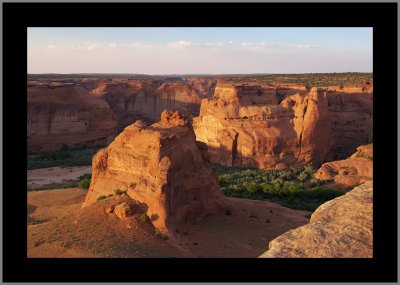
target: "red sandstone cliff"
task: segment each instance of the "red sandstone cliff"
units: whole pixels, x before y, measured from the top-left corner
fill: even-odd
[[[117,122],[109,106],[104,100],[90,96],[88,91],[84,87],[70,84],[58,84],[57,86],[53,85],[34,85],[28,86],[27,117],[27,130],[28,151],[39,150],[45,148],[58,148],[65,144],[74,146],[84,144],[91,145],[89,144],[108,143],[113,138],[116,132]]]

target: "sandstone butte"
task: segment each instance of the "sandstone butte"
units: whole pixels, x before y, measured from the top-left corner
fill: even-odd
[[[210,166],[206,144],[197,142],[192,128],[187,118],[179,113],[166,110],[161,115],[161,121],[148,127],[139,120],[125,128],[108,147],[102,149],[93,157],[92,168],[92,178],[88,193],[82,207],[95,203],[99,196],[113,194],[118,190],[124,191],[147,210],[147,214],[154,226],[162,232],[171,233],[175,226],[182,222],[196,221],[207,215],[215,213],[226,207],[226,201],[219,187],[215,169]]]
[[[373,182],[369,181],[355,188],[344,195],[327,202],[320,206],[312,215],[309,224],[303,226],[289,231],[278,237],[270,242],[268,251],[261,255],[262,258],[373,258]]]
[[[335,161],[324,163],[315,174],[314,177],[320,180],[333,180],[337,184],[345,186],[351,186],[360,184],[373,179],[373,146],[374,145],[370,144],[357,147],[357,151],[350,157],[344,160]]]
[[[232,166],[252,166],[260,168],[273,169],[278,165],[281,169],[291,165],[300,165],[308,162],[319,167],[323,162],[348,156],[353,151],[355,147],[372,141],[372,93],[347,93],[332,91],[327,91],[313,87],[308,93],[304,90],[280,87],[270,87],[230,84],[223,84],[219,82],[216,87],[212,98],[202,100],[199,117],[193,119],[193,125],[197,139],[207,144],[209,148],[211,162]],[[277,95],[285,99],[278,103]]]

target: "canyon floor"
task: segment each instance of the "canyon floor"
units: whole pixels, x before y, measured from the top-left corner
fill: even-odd
[[[27,182],[28,189],[48,189],[60,187],[77,182],[79,177],[84,174],[92,172],[92,168],[90,165],[88,166],[59,167],[58,166],[38,169],[28,170],[28,184]]]
[[[235,198],[227,198],[230,204],[231,213],[222,212],[208,217],[199,223],[182,225],[172,238],[166,240],[155,235],[153,226],[149,223],[139,223],[137,219],[129,218],[122,220],[113,215],[106,214],[105,209],[117,199],[123,201],[129,197],[117,196],[111,197],[93,204],[86,208],[80,209],[87,191],[79,188],[35,191],[28,192],[28,257],[88,257],[119,257],[123,258],[138,257],[258,257],[267,250],[269,241],[289,230],[308,223],[310,212],[289,209],[267,201],[259,201]]]

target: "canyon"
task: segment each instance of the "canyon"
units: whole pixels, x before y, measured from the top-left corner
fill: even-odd
[[[372,119],[373,87],[369,81],[360,84],[315,85],[285,82],[288,77],[282,77],[282,81],[254,76],[92,76],[30,77],[28,81],[27,105],[28,153],[47,162],[52,159],[57,166],[28,170],[28,190],[41,190],[28,192],[28,257],[326,257],[372,257],[372,212],[373,146]],[[91,164],[73,164],[78,154],[92,159]],[[75,188],[85,175],[88,183],[85,190]],[[69,159],[67,168],[64,163],[63,155]]]

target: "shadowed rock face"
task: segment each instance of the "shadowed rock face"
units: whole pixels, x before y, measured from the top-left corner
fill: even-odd
[[[335,161],[324,163],[314,175],[315,178],[321,180],[334,180],[336,184],[347,186],[351,186],[362,183],[373,179],[373,155],[372,151],[373,149],[372,144],[368,145],[358,147],[356,152],[350,157],[344,160]]]
[[[373,258],[373,184],[371,180],[342,196],[332,200],[322,205],[313,213],[309,224],[287,232],[273,240],[269,244],[269,250],[259,257],[270,258],[349,258]]]
[[[209,145],[211,161],[227,165],[244,166],[253,166],[261,168],[274,168],[279,164],[293,165],[307,163],[319,164],[326,160],[333,159],[334,139],[330,124],[330,116],[326,94],[314,88],[305,96],[298,94],[291,95],[286,98],[278,106],[275,90],[251,86],[239,87],[222,85],[221,87],[217,86],[214,99],[203,99],[199,117],[192,120],[197,139]],[[248,105],[250,101],[258,103]]]
[[[117,118],[119,123],[119,127],[122,128],[132,123],[135,119],[140,118],[154,122],[159,120],[161,112],[166,109],[178,110],[182,109],[194,115],[198,114],[201,100],[201,96],[199,92],[188,84],[184,82],[165,82],[148,80],[144,81],[117,80],[112,82],[106,82],[100,83],[98,87],[91,92],[95,96],[102,98],[107,101]]]
[[[71,145],[110,143],[117,130],[117,122],[108,104],[103,100],[89,95],[89,91],[82,86],[74,85],[66,85],[60,84],[56,86],[49,85],[33,86],[28,86],[27,117],[27,132],[28,151],[39,150],[45,148],[52,148],[57,149],[64,144]]]
[[[92,179],[88,193],[83,206],[96,202],[97,198],[102,195],[114,194],[115,190],[119,189],[127,192],[130,197],[147,206],[147,213],[155,227],[163,231],[168,231],[181,222],[198,220],[207,215],[218,212],[225,206],[225,199],[219,187],[215,170],[208,163],[207,146],[201,142],[197,142],[192,127],[188,122],[188,118],[179,113],[166,110],[162,113],[160,122],[147,126],[140,120],[124,129],[108,147],[101,150],[94,156],[92,167]]]

